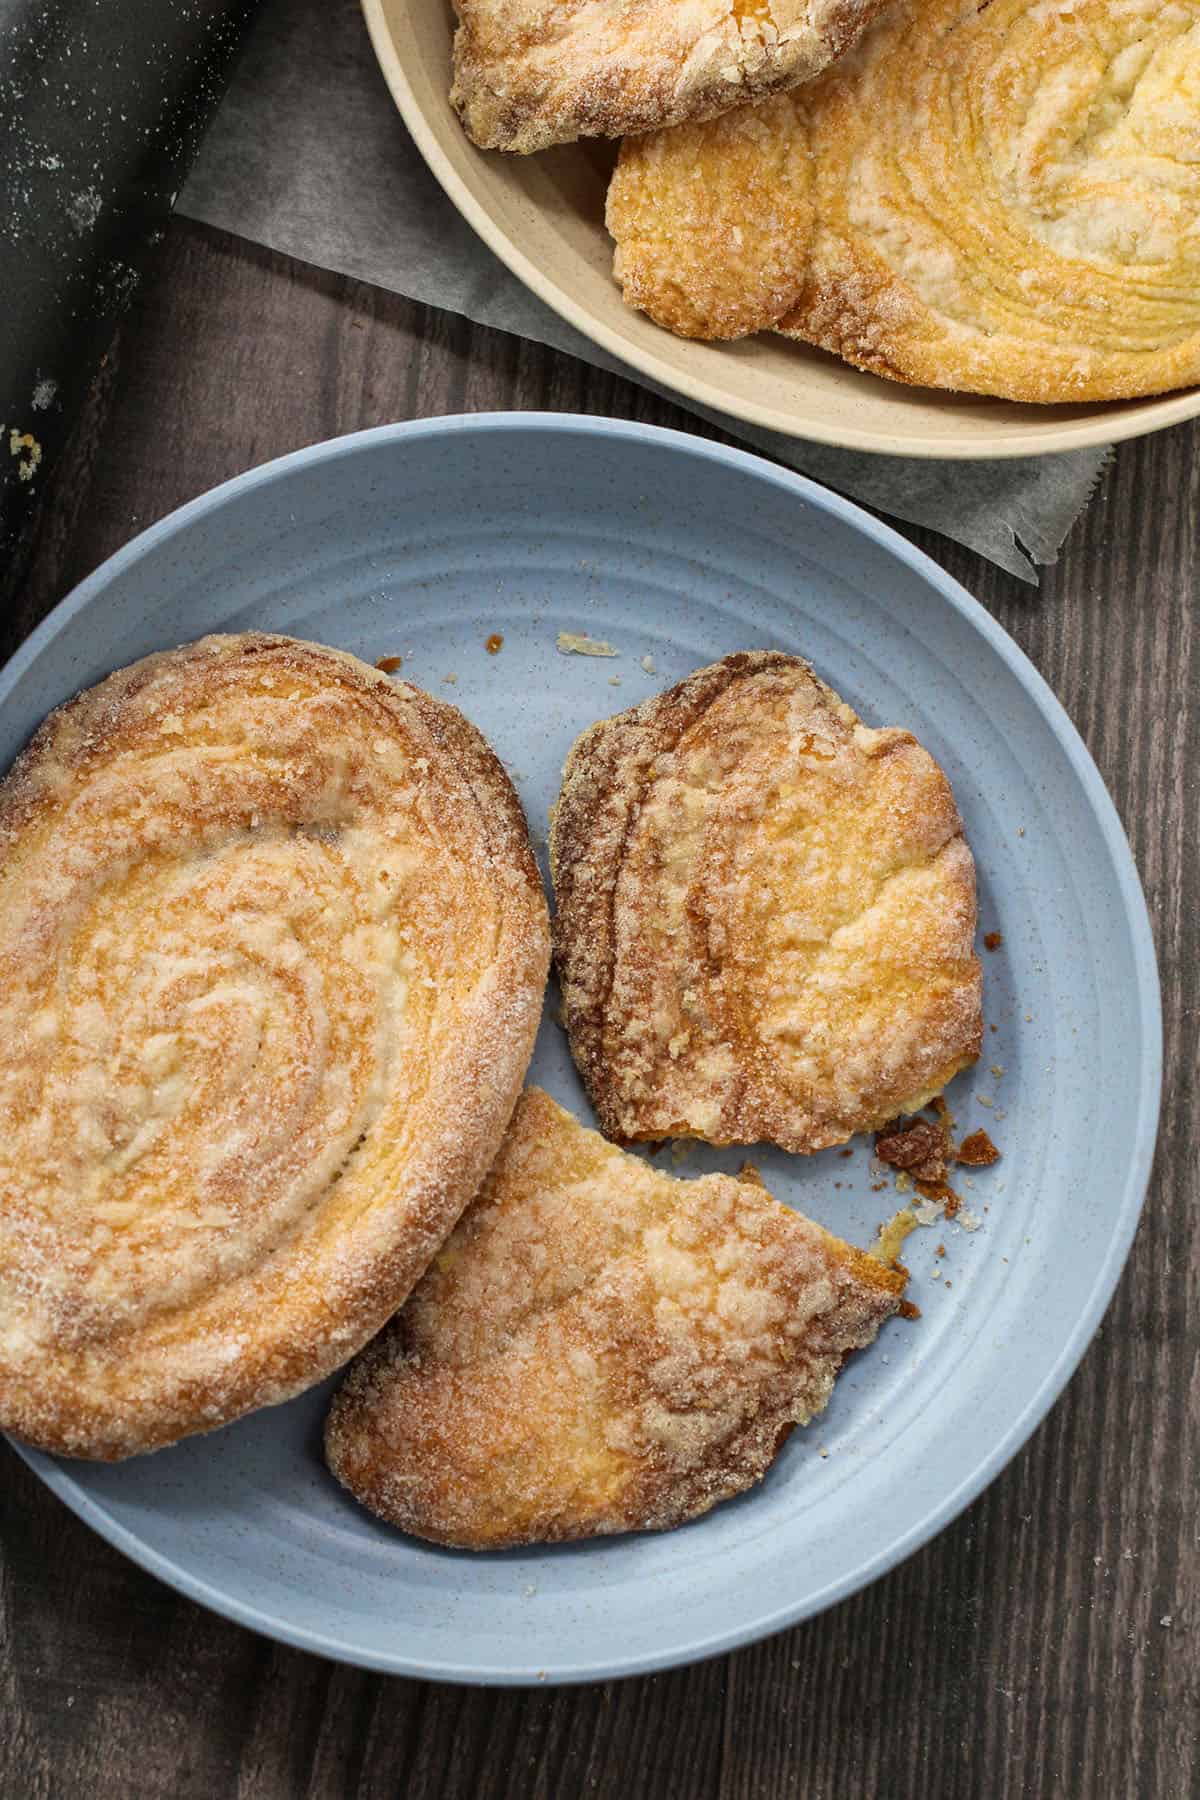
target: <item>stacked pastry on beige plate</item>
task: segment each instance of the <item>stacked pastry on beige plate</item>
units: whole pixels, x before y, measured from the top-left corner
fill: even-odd
[[[519,151],[593,132],[626,136],[607,200],[616,274],[628,302],[682,337],[728,340],[772,328],[888,379],[1036,402],[1092,402],[1151,394],[1200,382],[1200,0],[986,0],[897,0],[854,8],[786,8],[777,0],[725,11],[673,0],[646,9],[582,0],[564,9],[461,0],[454,96],[476,141]],[[551,109],[553,134],[528,126]]]
[[[330,1466],[361,1500],[406,1530],[480,1548],[680,1523],[760,1479],[790,1431],[823,1409],[843,1361],[900,1308],[905,1281],[890,1244],[869,1255],[773,1201],[752,1169],[680,1182],[586,1128],[535,1088],[517,1102],[542,1006],[550,947],[547,911],[519,804],[497,758],[460,712],[339,652],[277,636],[205,639],[126,668],[50,716],[0,788],[0,1159],[0,1425],[47,1449],[109,1459],[155,1448],[298,1393],[359,1353],[327,1426]],[[620,1141],[683,1135],[812,1151],[920,1106],[979,1053],[980,1008],[973,865],[945,776],[905,731],[868,729],[798,658],[766,651],[733,656],[581,737],[568,762],[552,839],[557,951],[571,1044],[604,1130]]]

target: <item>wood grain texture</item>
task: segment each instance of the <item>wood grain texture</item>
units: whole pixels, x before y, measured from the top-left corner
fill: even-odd
[[[566,1691],[477,1692],[366,1675],[271,1645],[181,1599],[108,1549],[49,1496],[5,1447],[0,1500],[0,1796],[159,1800],[346,1796],[427,1800],[663,1796],[670,1800],[1010,1800],[1054,1796],[1188,1800],[1200,1790],[1200,1539],[1198,1533],[1200,1275],[1195,1058],[1200,1005],[1200,661],[1195,628],[1200,589],[1200,430],[1189,427],[1123,447],[1039,594],[933,534],[909,533],[990,607],[1063,698],[1115,795],[1146,885],[1163,970],[1167,1080],[1160,1151],[1143,1226],[1106,1322],[1066,1393],[1021,1455],[965,1515],[899,1570],[822,1618],[733,1656],[659,1677]],[[570,359],[247,247],[198,226],[176,224],[106,371],[106,388],[80,427],[19,608],[2,625],[5,655],[73,583],[155,517],[247,466],[336,433],[406,416],[506,407],[589,411],[702,430],[688,414]]]

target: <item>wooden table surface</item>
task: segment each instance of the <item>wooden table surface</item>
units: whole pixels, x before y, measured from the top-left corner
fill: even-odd
[[[1089,744],[1129,831],[1154,921],[1164,987],[1166,1084],[1157,1164],[1136,1246],[1104,1325],[1063,1397],[1004,1475],[939,1538],[882,1581],[820,1618],[739,1653],[661,1676],[575,1689],[479,1691],[364,1674],[274,1645],[183,1600],[92,1535],[4,1449],[0,1510],[0,1795],[18,1800],[78,1794],[101,1800],[214,1800],[214,1796],[617,1797],[832,1800],[1025,1796],[1191,1797],[1200,1793],[1200,1482],[1200,1249],[1196,1200],[1200,704],[1200,430],[1186,427],[1122,447],[1039,594],[933,534],[909,533],[993,611],[1051,683]],[[152,520],[225,478],[276,455],[355,428],[413,416],[507,407],[586,411],[697,429],[691,416],[571,359],[291,262],[201,227],[177,222],[113,355],[62,476],[18,615],[5,622],[3,655],[84,575]]]

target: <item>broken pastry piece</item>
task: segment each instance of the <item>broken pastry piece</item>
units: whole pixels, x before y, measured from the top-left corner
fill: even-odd
[[[884,0],[645,0],[456,0],[459,27],[455,38],[452,101],[473,141],[482,147],[526,153],[589,136],[615,137],[715,115],[811,79],[841,55],[880,10]]]
[[[328,1414],[326,1448],[331,1471],[367,1508],[408,1532],[456,1547],[488,1549],[679,1525],[761,1480],[790,1431],[824,1409],[845,1356],[870,1342],[900,1306],[906,1277],[774,1201],[753,1175],[676,1180],[583,1127],[539,1089],[524,1093],[498,1158],[479,1196],[397,1318],[353,1365]]]
[[[798,657],[762,650],[731,655],[656,697],[583,733],[569,754],[549,845],[557,906],[555,946],[571,1048],[605,1133],[621,1143],[691,1136],[717,1144],[771,1141],[790,1151],[814,1152],[919,1109],[980,1053],[982,972],[973,948],[976,919],[975,870],[949,784],[933,758],[904,729],[869,729]]]

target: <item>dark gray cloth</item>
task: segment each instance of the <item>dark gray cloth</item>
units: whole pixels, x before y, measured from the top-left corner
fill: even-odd
[[[0,598],[15,589],[55,467],[116,324],[138,282],[216,100],[252,0],[35,0],[0,0],[0,245],[3,255],[3,321],[0,330]]]

